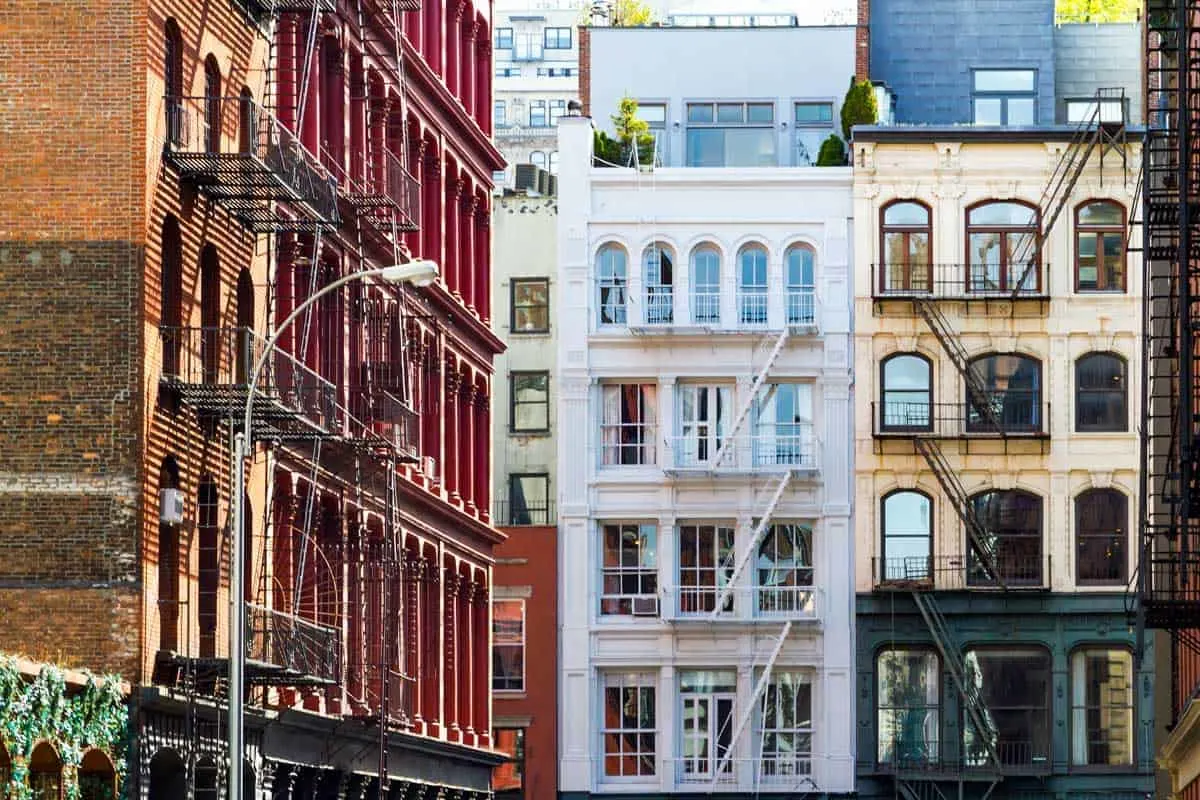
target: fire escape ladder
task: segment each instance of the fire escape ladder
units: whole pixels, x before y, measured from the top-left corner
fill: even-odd
[[[996,747],[997,731],[973,677],[967,674],[967,667],[958,643],[937,603],[933,593],[916,590],[912,592],[913,599],[930,632],[936,646],[960,696],[966,722],[974,727],[977,743],[984,745],[982,754],[990,766],[998,772],[1001,766],[1001,759]],[[976,763],[977,756],[965,752],[961,758],[962,765],[977,768],[985,765]]]
[[[736,584],[738,578],[757,550],[760,540],[767,529],[771,518],[791,480],[791,471],[784,473],[780,478],[769,502],[752,533],[750,539],[738,560],[733,570],[719,592],[711,615],[714,620],[719,618],[726,603]]]
[[[774,343],[765,363],[758,372],[751,386],[747,396],[743,400],[733,424],[724,437],[713,459],[712,468],[717,469],[731,449],[735,447],[734,442],[736,435],[746,420],[757,399],[759,392],[765,383],[787,340],[789,332],[786,327],[778,336]]]
[[[963,524],[967,533],[968,546],[979,561],[979,565],[997,587],[1004,589],[1004,574],[998,563],[997,554],[991,542],[991,535],[975,514],[968,496],[956,472],[935,440],[927,438],[917,438],[913,440],[916,449],[924,457]],[[968,564],[966,568],[968,580],[972,567]]]
[[[770,683],[774,665],[791,631],[792,621],[785,621],[763,668],[762,673],[754,687],[751,696],[739,716],[737,724],[730,739],[730,745],[720,757],[713,773],[712,788],[714,791],[720,778],[724,774],[736,752],[743,733],[750,723],[756,705],[764,695]],[[761,753],[759,759],[761,763]]]
[[[969,408],[978,414],[981,421],[1003,437],[1005,432],[997,415],[990,393],[970,363],[968,356],[951,324],[934,300],[927,298],[914,299],[914,305],[964,381]]]

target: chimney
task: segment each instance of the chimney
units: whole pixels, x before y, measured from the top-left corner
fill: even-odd
[[[582,116],[590,116],[590,27],[586,25],[580,25],[578,31],[578,49],[579,53],[578,74],[579,98],[582,105]],[[858,0],[861,2],[866,2],[866,0]]]
[[[855,39],[855,76],[858,81],[870,80],[870,36],[869,29],[870,7],[870,0],[857,0],[857,21]]]

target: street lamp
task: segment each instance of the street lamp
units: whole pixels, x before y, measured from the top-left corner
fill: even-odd
[[[393,284],[411,284],[418,287],[428,286],[438,279],[440,273],[438,265],[431,260],[419,259],[407,263],[359,271],[345,275],[320,289],[295,308],[268,339],[248,379],[242,429],[235,435],[233,464],[234,470],[234,487],[231,500],[231,512],[234,517],[233,535],[230,557],[230,654],[228,694],[229,700],[228,730],[230,746],[229,800],[243,800],[243,755],[245,633],[243,557],[246,536],[243,503],[246,438],[251,428],[253,402],[257,382],[282,333],[305,311],[320,299],[353,281],[376,277]]]

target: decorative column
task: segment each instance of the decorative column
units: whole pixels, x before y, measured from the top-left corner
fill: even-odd
[[[347,687],[350,704],[359,711],[365,710],[362,655],[365,642],[364,631],[364,619],[361,612],[364,606],[362,549],[364,530],[361,508],[348,525],[346,568],[349,604],[346,658]]]
[[[323,76],[322,108],[323,114],[323,146],[327,151],[327,157],[334,165],[335,174],[344,175],[346,168],[345,150],[346,90],[346,53],[334,37],[326,36],[322,56],[323,69],[328,73]],[[330,53],[329,59],[324,55]]]
[[[461,385],[460,408],[461,422],[459,428],[460,476],[459,491],[468,513],[474,514],[477,508],[474,501],[478,467],[475,461],[476,412],[474,404],[474,383],[470,371],[464,370],[460,379]]]
[[[268,326],[272,330],[290,314],[293,308],[294,286],[294,262],[299,250],[297,239],[294,234],[282,234],[277,237],[277,262],[275,266],[275,276],[276,298],[275,319],[268,321]],[[294,354],[294,326],[290,326],[281,333],[276,347],[289,354]]]
[[[419,620],[420,599],[418,592],[418,581],[424,566],[417,554],[417,546],[410,545],[403,550],[404,599],[403,624],[404,658],[403,671],[411,680],[411,705],[408,716],[410,730],[418,733],[422,731],[423,721],[421,710],[423,706],[419,679],[421,646]]]
[[[475,36],[477,27],[473,12],[473,3],[469,2],[464,4],[464,14],[467,18],[463,20],[460,28],[462,37],[460,56],[461,61],[459,75],[460,96],[464,107],[468,114],[473,117],[476,111],[474,98],[475,92]]]
[[[321,113],[320,90],[322,83],[321,77],[320,36],[316,37],[314,44],[315,53],[309,50],[306,25],[297,25],[297,63],[296,76],[301,90],[307,89],[303,102],[303,115],[298,121],[302,143],[309,152],[315,155],[320,152],[320,125]],[[308,80],[305,86],[304,75],[306,62],[309,66]]]
[[[462,732],[459,726],[459,687],[458,672],[460,668],[457,650],[459,645],[458,578],[452,566],[444,566],[444,612],[443,616],[444,646],[444,677],[442,684],[445,697],[445,722],[450,740],[457,742],[462,741]]]
[[[476,267],[474,260],[474,219],[475,201],[470,185],[464,182],[460,184],[460,206],[458,240],[459,257],[458,272],[459,293],[465,305],[473,310],[475,305],[475,278],[474,271]]]
[[[280,470],[276,472],[273,503],[273,520],[274,548],[273,561],[274,588],[272,603],[273,609],[291,613],[294,574],[292,568],[292,527],[297,507],[293,478],[290,473]]]
[[[490,458],[490,399],[486,380],[482,378],[476,386],[475,395],[476,420],[474,445],[475,451],[475,504],[482,520],[486,522],[490,520],[490,483],[491,479]]]
[[[445,265],[446,269],[445,278],[447,289],[456,297],[461,299],[461,285],[459,272],[461,243],[457,238],[460,233],[458,220],[462,182],[456,174],[456,169],[451,170],[448,165],[446,180],[445,234]]]
[[[446,39],[444,79],[450,93],[456,97],[460,97],[459,76],[459,53],[461,34],[461,20],[465,7],[470,0],[448,0],[449,7],[444,27]]]
[[[490,302],[491,298],[490,263],[490,212],[486,199],[481,199],[475,207],[475,222],[474,231],[475,243],[473,255],[475,264],[475,307],[478,315],[485,323],[490,323]]]
[[[482,572],[476,585],[473,611],[475,619],[476,642],[474,651],[475,663],[473,674],[475,704],[473,720],[478,746],[485,748],[491,747],[491,693],[490,689],[491,641],[490,605],[489,588],[485,578]]]
[[[351,54],[350,97],[350,116],[349,120],[350,138],[350,178],[361,185],[365,177],[367,152],[366,145],[366,125],[367,87],[361,53],[355,52]]]
[[[296,133],[297,88],[295,82],[298,67],[296,59],[298,30],[297,17],[291,14],[281,14],[279,20],[276,36],[279,54],[277,67],[278,83],[277,90],[278,100],[278,121],[291,132]]]
[[[425,222],[414,212],[420,208],[419,200],[422,193],[425,177],[422,170],[424,145],[424,141],[420,138],[418,125],[413,124],[408,141],[409,150],[406,156],[406,166],[417,184],[415,192],[416,196],[409,198],[409,212],[417,226],[418,230],[405,232],[403,238],[408,251],[415,256],[421,256],[421,235],[420,227]]]
[[[380,97],[372,96],[369,135],[369,159],[370,179],[369,184],[372,191],[380,191],[383,187],[385,172],[385,156],[387,128],[387,121],[393,101],[388,97]]]
[[[447,263],[442,251],[442,242],[439,235],[441,215],[441,167],[437,152],[428,141],[422,141],[422,151],[421,218],[420,222],[422,241],[422,249],[421,256],[428,259],[440,260],[445,268]],[[446,277],[442,275],[442,283],[447,286]]]
[[[459,459],[458,436],[461,422],[459,412],[459,387],[460,378],[454,358],[448,355],[445,362],[445,413],[442,420],[445,451],[444,488],[451,502],[456,503],[461,502],[458,479],[459,475]]]
[[[459,718],[464,742],[471,745],[475,743],[473,682],[474,652],[479,641],[474,626],[472,607],[474,600],[474,586],[469,574],[459,576],[460,585],[458,617],[460,636],[458,647],[458,676]]]
[[[423,31],[422,52],[426,61],[438,75],[444,75],[441,48],[441,27],[443,23],[442,4],[438,3],[422,3]]]
[[[349,564],[347,528],[340,498],[336,495],[328,498],[324,505],[320,528],[322,547],[332,573],[326,582],[326,591],[334,591],[333,596],[323,598],[327,611],[325,624],[342,631],[346,630],[350,614],[348,598],[349,582],[347,568]],[[326,711],[331,714],[342,715],[345,706],[346,688],[343,684],[328,687],[325,693]],[[344,644],[339,663],[347,664],[348,649]]]
[[[491,73],[492,67],[492,46],[489,30],[486,22],[481,18],[477,23],[478,32],[476,38],[478,51],[474,78],[475,82],[475,93],[476,119],[486,134],[491,135],[493,131],[493,120],[492,101],[488,84],[488,77]]]
[[[421,692],[425,735],[437,738],[442,734],[442,718],[440,702],[440,668],[441,655],[439,641],[441,620],[440,615],[440,568],[435,555],[431,558],[428,552],[421,560],[421,590],[423,597],[421,608],[420,627],[422,643],[421,650],[423,669]]]

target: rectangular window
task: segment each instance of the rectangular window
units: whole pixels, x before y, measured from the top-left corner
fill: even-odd
[[[1067,99],[1066,104],[1066,123],[1074,125],[1087,121],[1098,121],[1104,123],[1123,123],[1125,115],[1123,105],[1120,100],[1103,101],[1098,102],[1094,99]]]
[[[681,759],[677,774],[680,783],[701,783],[737,780],[732,755],[734,729],[736,724],[734,713],[736,698],[736,672],[729,670],[685,670],[680,672],[679,700]]]
[[[876,660],[877,704],[877,763],[891,765],[896,769],[911,769],[939,763],[940,729],[940,667],[937,655],[931,651],[900,649],[888,649],[880,652]]]
[[[604,674],[603,685],[603,722],[601,731],[604,761],[603,774],[604,779],[643,778],[653,777],[656,773],[657,761],[656,694],[656,675],[644,673]]]
[[[1134,740],[1133,661],[1129,651],[1089,649],[1074,653],[1071,660],[1072,704],[1071,743],[1071,764],[1081,766],[1127,766],[1133,764]]]
[[[692,467],[710,464],[715,458],[722,445],[728,427],[732,408],[732,386],[681,384],[677,388],[679,415],[679,436],[674,447],[675,465],[681,467]],[[732,453],[722,459],[726,464],[735,465],[735,457]]]
[[[770,103],[689,103],[687,109],[687,165],[697,167],[741,167],[776,166],[778,162],[774,124],[774,105]]]
[[[549,125],[552,127],[556,126],[559,118],[565,115],[566,111],[566,100],[551,100],[549,103]]]
[[[807,525],[776,523],[767,528],[758,547],[755,578],[756,612],[762,614],[808,615],[815,613],[813,585],[813,551],[812,530]]]
[[[829,102],[801,102],[794,105],[794,127],[793,132],[795,151],[795,166],[812,166],[816,163],[822,143],[834,132],[833,117],[833,104]]]
[[[543,38],[543,45],[545,50],[558,49],[571,49],[572,45],[572,29],[568,27],[548,27],[544,29]]]
[[[493,626],[493,690],[499,692],[523,692],[525,688],[525,602],[521,599],[492,599]]]
[[[509,475],[509,508],[506,521],[502,519],[501,524],[520,525],[548,525],[553,523],[550,500],[550,484],[548,475],[544,473],[522,473]]]
[[[772,383],[764,386],[755,401],[754,414],[755,423],[752,432],[752,454],[755,466],[786,465],[798,468],[815,468],[815,454],[812,411],[813,407],[812,385],[807,383]]]
[[[512,333],[545,333],[549,331],[549,319],[548,278],[538,278],[534,279],[513,279],[510,287],[512,308],[511,329]]]
[[[502,100],[494,100],[494,110],[493,121],[494,127],[498,129],[507,127],[507,112],[506,101]]]
[[[542,59],[542,39],[540,34],[532,32],[524,32],[515,36],[512,56],[513,60],[522,61],[535,61]]]
[[[495,50],[509,50],[513,49],[513,29],[509,27],[496,28],[495,35]]]
[[[511,407],[511,431],[516,432],[545,432],[549,430],[549,374],[546,370],[537,372],[511,372],[510,377]]]
[[[548,127],[548,122],[546,101],[542,100],[534,100],[529,102],[529,123],[530,127]]]
[[[611,523],[601,525],[603,558],[602,565],[602,590],[599,613],[606,616],[658,616],[658,577],[656,539],[657,529],[654,523]]]
[[[695,614],[712,613],[716,608],[717,599],[732,577],[735,557],[733,524],[680,524],[677,529],[679,542],[679,588],[678,613],[683,614]],[[727,613],[733,611],[733,596],[727,592],[721,610]]]
[[[1029,126],[1035,124],[1036,70],[1026,70],[978,69],[973,71],[973,122],[977,125]]]
[[[525,728],[495,728],[492,733],[494,747],[498,752],[508,754],[507,760],[492,770],[492,788],[497,800],[519,800],[524,797]]]
[[[812,740],[812,684],[800,673],[775,670],[772,674],[756,718],[758,723],[754,741],[761,742],[761,772],[764,782],[791,782],[811,774]]]
[[[670,161],[668,149],[669,140],[667,136],[667,108],[663,103],[639,103],[637,117],[648,124],[650,133],[654,138],[658,164],[663,165],[670,165]]]
[[[979,696],[986,709],[983,721],[988,729],[981,732],[971,720],[964,725],[964,756],[968,766],[981,767],[988,763],[993,752],[1004,767],[1048,768],[1051,731],[1050,709],[1051,669],[1049,653],[1041,649],[1010,647],[1006,649],[970,650],[966,652],[966,671],[979,686]]]
[[[497,67],[495,70],[495,75],[497,78],[520,77],[520,67]]]
[[[650,465],[656,463],[657,407],[657,386],[653,384],[608,384],[601,387],[602,397],[601,445],[603,465]]]
[[[548,77],[552,78],[559,77],[574,77],[578,71],[574,68],[566,67],[539,67],[537,70],[537,77]]]

